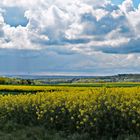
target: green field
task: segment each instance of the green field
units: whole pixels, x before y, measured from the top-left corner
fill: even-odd
[[[107,83],[104,82],[100,83],[87,83],[89,84],[85,83],[79,83],[65,84],[59,84],[59,86],[63,86],[78,87],[136,87],[140,86],[140,83],[138,82],[113,82]]]
[[[139,140],[140,138],[140,83],[132,83],[103,83],[81,84],[66,84],[47,86],[30,86],[0,85],[0,140],[23,140],[27,139],[32,140],[81,140],[104,139],[108,140],[111,139],[124,140],[122,139]]]

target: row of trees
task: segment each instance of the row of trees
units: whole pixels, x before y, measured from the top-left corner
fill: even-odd
[[[10,84],[15,85],[34,85],[35,84],[34,80],[26,79],[20,79],[12,78],[0,77],[0,84],[3,85],[1,84],[8,85]]]

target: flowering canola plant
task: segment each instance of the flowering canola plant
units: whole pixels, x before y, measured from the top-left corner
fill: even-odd
[[[10,94],[6,95],[0,95],[0,123],[10,120],[17,123],[27,125],[37,125],[37,124],[45,126],[48,129],[52,129],[61,130],[69,132],[88,132],[94,135],[103,135],[110,134],[108,135],[129,134],[134,133],[140,135],[140,87],[126,88],[89,88],[83,87],[85,88],[71,87],[73,88],[66,87],[62,87],[58,90],[47,90],[47,87],[43,92],[39,92],[35,94],[30,93],[26,94],[22,94],[14,95]],[[54,87],[56,89],[59,87]]]

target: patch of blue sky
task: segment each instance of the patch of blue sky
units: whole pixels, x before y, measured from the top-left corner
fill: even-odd
[[[10,25],[11,26],[16,27],[20,25],[25,27],[28,23],[28,19],[24,16],[24,12],[26,12],[22,9],[17,7],[7,7],[6,6],[5,11],[3,14],[5,22],[5,23]]]
[[[112,0],[112,4],[113,3],[117,5],[121,4],[124,0]],[[133,0],[133,3],[136,8],[138,8],[139,3],[140,5],[140,0]]]

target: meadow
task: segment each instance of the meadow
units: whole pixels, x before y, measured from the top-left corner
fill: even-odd
[[[93,86],[84,84],[76,85],[57,85],[49,86],[25,86],[1,85],[0,88],[0,139],[4,139],[9,140],[13,138],[14,140],[19,139],[40,140],[44,139],[51,140],[72,140],[113,139],[140,139],[140,90],[139,83],[109,83],[97,84],[97,83]]]

